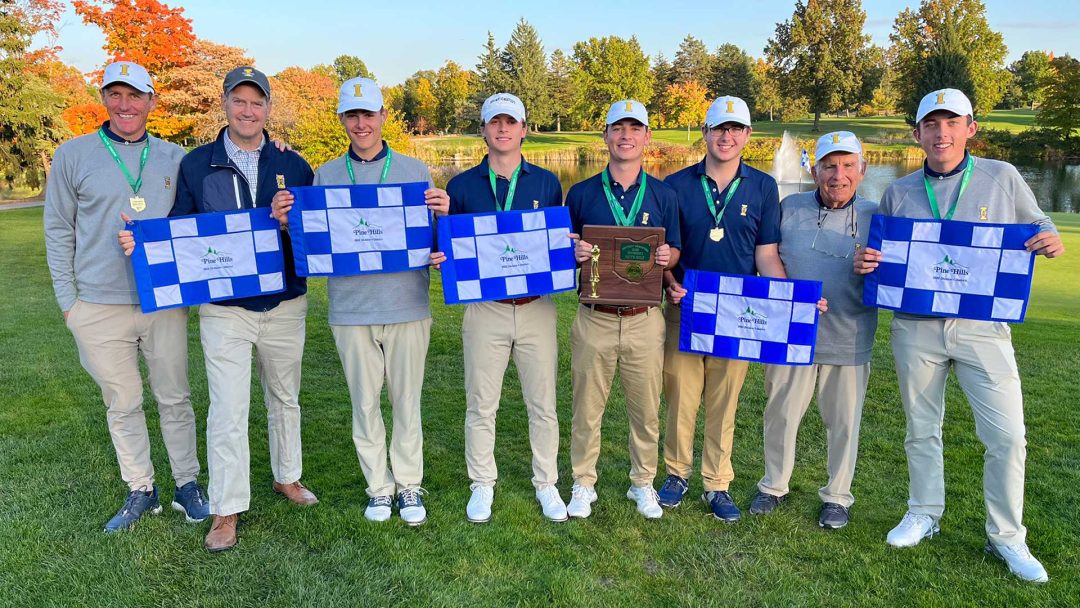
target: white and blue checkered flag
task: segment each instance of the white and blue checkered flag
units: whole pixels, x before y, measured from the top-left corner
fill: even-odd
[[[288,189],[295,195],[295,202],[289,214],[289,226],[296,271],[299,276],[339,276],[406,271],[429,267],[432,242],[430,213],[425,203],[424,192],[429,186],[424,181],[411,183],[297,187]]]
[[[511,211],[492,213],[451,215],[440,218],[438,222],[439,242],[448,259],[441,266],[445,304],[468,303],[549,294],[576,288],[576,265],[572,240],[567,236],[571,231],[570,215],[566,207],[559,206],[527,211]]]
[[[284,261],[278,220],[270,217],[268,208],[254,209],[135,221],[132,228],[135,241],[132,262],[142,311],[147,313],[162,309],[194,305],[221,300],[277,293],[285,290]]]
[[[867,305],[921,315],[956,317],[977,320],[1023,322],[1030,293],[1035,256],[1023,244],[1037,233],[1038,227],[1032,224],[997,224],[915,219],[873,215],[867,246],[882,251],[883,258],[877,269],[865,276],[863,302]]]
[[[682,284],[688,293],[681,299],[680,351],[733,359],[740,359],[770,364],[807,365],[812,364],[816,343],[818,316],[817,303],[822,293],[822,284],[818,281],[774,279],[754,276],[726,274],[706,271],[687,270]]]

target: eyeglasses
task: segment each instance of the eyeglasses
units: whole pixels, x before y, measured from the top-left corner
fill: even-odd
[[[823,229],[823,225],[832,214],[823,209],[819,208],[818,213],[817,231],[811,245],[812,250],[833,257],[843,259],[850,259],[858,246],[857,238],[858,228],[854,211],[854,203],[848,206],[848,227],[850,231],[850,238],[846,232],[839,232],[835,230]]]
[[[734,124],[736,125],[711,127],[710,132],[716,137],[720,137],[729,132],[733,136],[742,135],[747,129],[746,125]]]

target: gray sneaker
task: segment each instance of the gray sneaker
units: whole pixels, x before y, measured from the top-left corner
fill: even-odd
[[[849,514],[848,509],[837,503],[826,502],[822,506],[819,516],[819,527],[826,529],[838,529],[846,526],[849,522]]]
[[[157,488],[155,484],[150,492],[142,489],[130,492],[123,506],[107,523],[104,528],[104,533],[112,533],[122,530],[130,529],[138,519],[148,512],[155,515],[162,513],[162,507],[159,501]]]

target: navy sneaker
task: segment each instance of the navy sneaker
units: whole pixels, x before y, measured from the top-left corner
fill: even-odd
[[[137,490],[130,492],[122,508],[105,524],[104,533],[110,533],[130,529],[137,520],[145,513],[160,514],[162,510],[158,497],[157,485],[153,485],[152,491]]]
[[[708,504],[713,514],[716,518],[726,522],[734,522],[739,521],[741,517],[741,513],[730,494],[726,491],[711,491],[702,495],[702,500]]]
[[[776,496],[759,491],[755,496],[750,505],[750,513],[759,515],[768,514],[777,508],[784,499],[784,496]]]
[[[819,516],[819,527],[826,529],[838,529],[846,526],[849,522],[849,514],[848,509],[841,505],[836,503],[827,502],[822,505]]]
[[[174,499],[171,505],[174,510],[184,513],[188,523],[196,523],[204,521],[210,515],[208,502],[204,491],[196,481],[192,481],[175,490]]]
[[[672,474],[668,474],[658,493],[659,503],[662,507],[669,508],[674,508],[679,506],[688,489],[688,484],[687,480]]]

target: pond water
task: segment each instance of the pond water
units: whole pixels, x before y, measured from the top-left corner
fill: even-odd
[[[1080,165],[1050,162],[1040,164],[1024,165],[1016,164],[1017,168],[1032,189],[1041,208],[1045,211],[1080,212]],[[918,169],[922,164],[918,162],[871,163],[859,191],[862,196],[877,201],[891,181]],[[563,186],[564,193],[575,183],[598,173],[603,167],[604,163],[546,163],[545,167],[557,174]],[[447,179],[475,163],[441,165],[433,168],[434,179],[438,185],[445,185]],[[660,163],[646,165],[647,171],[652,175],[663,178],[684,167],[685,163]],[[750,162],[751,166],[770,172],[771,163]],[[813,188],[810,178],[806,175],[805,191]]]

